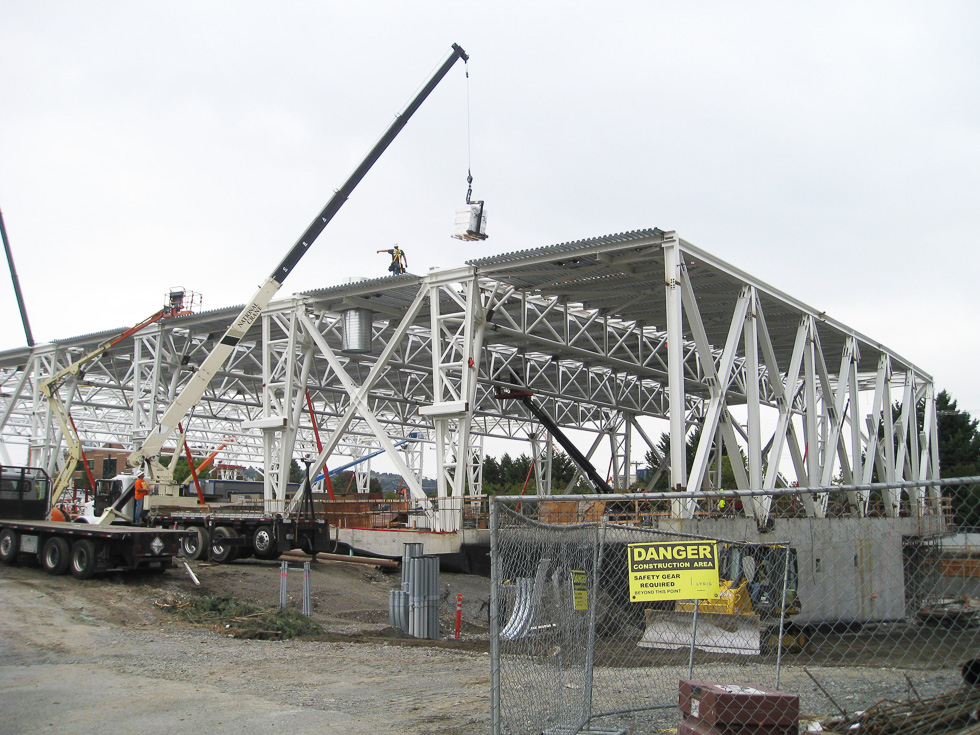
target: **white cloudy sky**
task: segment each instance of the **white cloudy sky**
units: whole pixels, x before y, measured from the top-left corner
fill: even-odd
[[[471,54],[469,89],[460,64],[434,92],[286,283],[281,295],[386,272],[380,249],[400,242],[415,274],[475,257],[652,226],[667,229],[880,341],[927,371],[969,411],[980,414],[976,315],[980,220],[980,6],[972,2],[611,2],[195,2],[4,1],[0,12],[0,201],[37,341],[132,325],[158,308],[171,285],[200,291],[207,309],[242,303],[269,273],[455,41]],[[448,238],[452,211],[464,198],[470,149],[476,196],[487,201],[491,239],[477,246]],[[9,279],[0,277],[0,350],[25,343]]]

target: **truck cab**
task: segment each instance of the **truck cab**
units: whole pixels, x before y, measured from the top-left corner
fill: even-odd
[[[132,474],[119,474],[112,478],[98,479],[91,499],[88,503],[81,506],[81,512],[75,520],[82,523],[99,524],[107,509],[111,507],[123,496],[128,495],[123,504],[116,509],[125,517],[117,516],[111,522],[118,523],[123,523],[132,516],[134,508],[133,492],[136,476]]]
[[[0,518],[24,520],[46,520],[49,506],[50,479],[44,471],[38,468],[5,466],[0,469]]]

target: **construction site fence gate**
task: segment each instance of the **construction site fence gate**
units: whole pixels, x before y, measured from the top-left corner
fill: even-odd
[[[717,705],[711,685],[720,683],[733,693],[727,706],[744,708],[729,725],[766,721],[779,732],[778,717],[836,721],[845,729],[891,702],[928,701],[961,687],[970,659],[980,659],[980,477],[918,483],[715,493],[655,493],[582,496],[497,496],[491,500],[491,715],[494,734],[523,734],[706,732],[728,725],[703,708]],[[763,718],[752,697],[782,702],[780,713]],[[918,719],[916,733],[947,732]],[[763,520],[753,511],[762,506],[768,511]]]

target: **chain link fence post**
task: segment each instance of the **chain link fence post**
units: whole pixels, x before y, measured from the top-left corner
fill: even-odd
[[[490,501],[491,557],[491,716],[494,735],[600,733],[699,732],[708,720],[732,728],[753,722],[768,721],[777,733],[795,727],[801,714],[824,719],[836,716],[838,731],[861,735],[860,712],[886,716],[884,700],[915,722],[916,733],[939,735],[924,709],[941,707],[943,716],[961,722],[966,704],[980,712],[980,686],[961,691],[960,666],[980,650],[980,534],[967,533],[980,519],[980,477],[953,480],[725,493],[735,510],[718,514],[715,495],[684,493],[695,513],[679,519],[670,510],[679,493],[594,496],[497,497]],[[719,591],[700,597],[682,588],[692,599],[662,597],[654,587],[671,585],[693,565],[682,548],[713,548]],[[645,577],[632,566],[631,549],[671,548],[676,555]],[[769,512],[763,519],[750,515],[761,507]],[[980,663],[964,669],[980,673]]]

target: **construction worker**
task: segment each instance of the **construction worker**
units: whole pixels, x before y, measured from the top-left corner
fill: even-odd
[[[388,268],[389,272],[396,275],[405,273],[407,268],[407,258],[403,250],[400,249],[397,243],[390,249],[382,249],[377,251],[377,253],[387,253],[392,256],[392,260]]]
[[[134,488],[134,505],[133,520],[134,524],[138,524],[142,515],[144,499],[148,491],[148,487],[144,477],[144,472],[140,471],[137,476]]]

